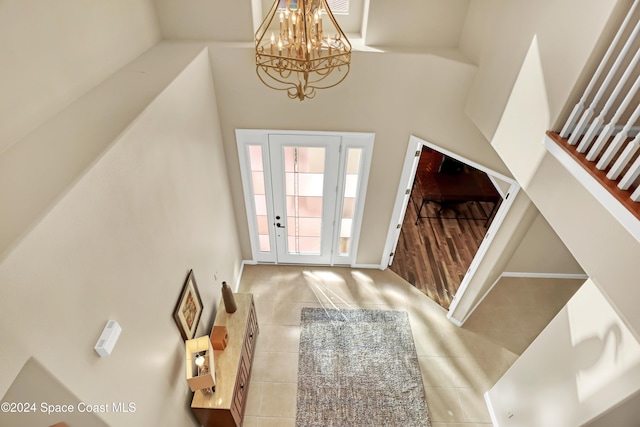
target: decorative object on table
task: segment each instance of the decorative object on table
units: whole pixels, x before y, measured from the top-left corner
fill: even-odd
[[[237,309],[237,305],[234,297],[233,292],[226,282],[222,281],[222,295],[226,312],[229,313],[234,313]]]
[[[185,341],[186,365],[186,375],[187,381],[192,391],[201,390],[210,392],[214,390],[216,381],[215,375],[214,352],[208,336],[205,336]]]
[[[374,426],[397,427],[430,427],[430,422],[420,368],[407,312],[387,310],[303,308],[301,317],[296,426],[338,426],[363,427]]]
[[[174,318],[184,340],[192,339],[195,335],[196,330],[203,310],[203,306],[194,275],[193,270],[190,270],[174,311]]]
[[[267,86],[273,89],[287,91],[289,98],[302,100],[315,97],[317,89],[324,89],[334,87],[343,81],[349,73],[350,67],[351,44],[335,20],[326,0],[276,0],[255,35],[256,71],[261,81]]]
[[[228,334],[226,326],[214,326],[211,333],[211,344],[215,350],[223,350],[227,346],[228,340]]]

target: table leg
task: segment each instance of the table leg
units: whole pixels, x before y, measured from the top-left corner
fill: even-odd
[[[419,209],[417,209],[417,218],[415,224],[416,225],[418,224],[421,218],[423,218],[421,215],[425,202],[425,198],[422,198],[422,201],[420,205]]]

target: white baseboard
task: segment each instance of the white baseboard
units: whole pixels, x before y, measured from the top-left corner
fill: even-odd
[[[380,264],[353,264],[349,267],[353,268],[368,269],[375,269],[384,270],[384,268],[382,268]]]
[[[586,280],[590,277],[586,274],[574,273],[576,274],[568,273],[538,273],[516,272],[503,272],[500,277],[526,278],[544,278],[571,279],[581,279]]]
[[[485,392],[484,395],[485,402],[492,422],[493,427],[499,427],[499,426],[491,400],[488,392]]]
[[[243,260],[241,263],[240,270],[234,286],[234,292],[238,292],[239,287],[242,277],[244,270],[244,266],[247,265],[256,265],[257,263],[256,261],[250,260]]]
[[[459,320],[449,316],[449,313],[447,313],[447,317],[450,322],[459,327],[462,327],[464,323],[464,322],[459,321]]]

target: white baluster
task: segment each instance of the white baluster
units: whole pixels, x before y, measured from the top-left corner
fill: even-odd
[[[638,157],[618,184],[618,188],[622,190],[628,190],[633,183],[640,175],[640,157]]]
[[[612,142],[611,142],[598,162],[596,168],[600,170],[605,170],[613,159],[626,139],[629,137],[629,133],[633,125],[640,117],[640,105],[639,103],[633,113],[621,131],[617,134]],[[586,159],[590,159],[588,155]]]
[[[632,33],[625,43],[614,63],[607,74],[603,83],[598,90],[591,103],[580,119],[577,126],[573,131],[568,141],[569,145],[575,145],[583,132],[594,113],[594,110],[597,106],[623,61],[629,52],[636,38],[640,32],[640,20],[634,28]],[[596,123],[591,129],[593,129],[591,133],[595,133],[595,130],[602,126],[604,120],[600,114],[600,120],[595,119],[601,123]]]
[[[594,98],[588,109],[584,112],[575,128],[571,134],[570,138],[568,140],[569,145],[574,145],[577,143],[580,136],[584,130],[588,125],[589,122],[593,116],[594,112],[594,107],[597,103]]]
[[[614,39],[610,45],[590,81],[579,102],[574,107],[572,112],[560,133],[561,138],[567,138],[573,128],[574,124],[582,112],[587,99],[598,80],[621,38],[640,0],[634,0],[634,1],[623,22],[618,30]]]
[[[620,79],[617,83],[613,91],[597,118],[594,120],[586,133],[577,149],[578,152],[582,153],[586,151],[591,143],[598,133],[604,123],[604,119],[609,110],[612,106],[640,60],[640,49],[636,51],[636,52],[631,61],[628,65]]]
[[[620,105],[609,123],[604,128],[586,157],[587,161],[594,161],[600,153],[605,144],[613,133],[618,121],[631,102],[634,96],[640,87],[640,77],[639,75],[632,87],[626,95],[623,101]],[[580,151],[580,146],[582,143],[578,146],[578,151]]]
[[[638,142],[638,138],[637,137],[630,141],[627,145],[619,157],[611,168],[607,174],[607,178],[611,180],[617,180],[619,176],[638,150],[640,146]]]
[[[636,202],[640,202],[640,186],[638,186],[635,191],[634,191],[630,197],[632,201]]]
[[[582,139],[580,146],[580,150],[577,149],[578,152],[583,153],[588,147],[588,145],[593,138],[598,132],[604,124],[604,117],[602,111],[594,120],[589,126]],[[571,138],[568,142],[571,143]],[[574,143],[577,142],[577,138]]]

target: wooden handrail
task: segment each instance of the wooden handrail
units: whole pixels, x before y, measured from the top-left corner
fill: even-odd
[[[575,160],[579,164],[598,182],[639,220],[640,220],[640,203],[634,202],[631,198],[633,187],[627,190],[623,190],[618,187],[618,182],[607,177],[606,171],[600,170],[596,167],[595,163],[587,160],[584,154],[578,152],[575,146],[570,145],[566,138],[562,138],[557,132],[548,131],[547,134],[551,140],[552,140]]]

